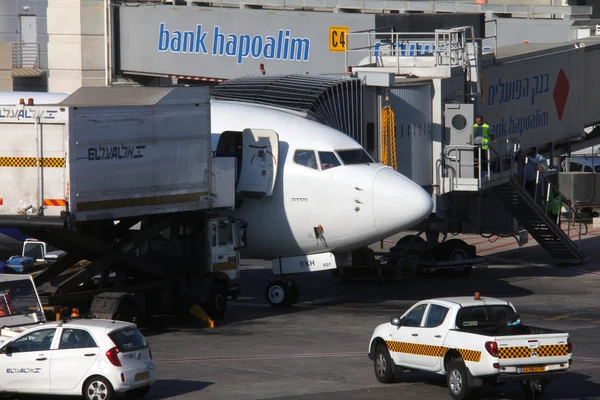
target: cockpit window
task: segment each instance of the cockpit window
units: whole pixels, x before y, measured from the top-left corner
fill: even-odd
[[[350,150],[337,150],[337,153],[344,164],[345,165],[358,164],[375,163],[372,159],[364,149],[352,149]]]
[[[294,162],[314,169],[318,169],[317,164],[315,153],[313,150],[296,150],[294,156]]]
[[[335,155],[333,152],[318,152],[319,158],[321,165],[321,169],[324,170],[335,167],[340,166],[341,164],[339,160]]]

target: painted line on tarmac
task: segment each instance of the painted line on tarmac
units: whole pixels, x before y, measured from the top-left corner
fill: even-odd
[[[259,359],[284,359],[307,358],[318,358],[341,357],[350,357],[365,356],[369,353],[363,352],[348,352],[344,353],[322,353],[300,354],[265,355],[247,356],[216,357],[189,358],[175,359],[154,360],[155,363],[184,363],[210,361],[231,361],[251,359],[254,360]]]
[[[600,358],[579,357],[578,357],[573,357],[573,360],[579,361],[596,363],[600,363]]]

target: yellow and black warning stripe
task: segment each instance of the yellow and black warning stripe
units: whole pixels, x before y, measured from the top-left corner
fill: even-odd
[[[385,341],[386,345],[389,351],[426,356],[437,357],[443,358],[450,347],[427,345],[393,341]],[[466,361],[479,362],[481,358],[481,352],[472,350],[462,349],[455,349],[460,353],[462,358]]]
[[[189,193],[157,196],[133,198],[126,198],[96,201],[80,202],[76,204],[76,212],[84,212],[135,207],[155,206],[168,204],[185,203],[200,201],[205,197],[208,196],[208,192],[195,192]]]
[[[498,348],[498,357],[503,359],[520,358],[528,358],[533,356],[544,357],[566,356],[569,354],[568,349],[568,345],[545,345],[534,348],[530,348],[525,346]]]
[[[36,157],[0,157],[0,167],[36,167],[38,166]],[[65,158],[39,158],[40,165],[43,167],[57,168],[61,168],[65,167],[66,163]]]
[[[235,270],[237,269],[237,265],[235,261],[230,261],[228,262],[224,262],[214,263],[213,266],[213,271],[218,272],[222,271]]]

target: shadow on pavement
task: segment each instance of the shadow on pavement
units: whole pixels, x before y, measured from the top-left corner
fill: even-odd
[[[542,398],[545,400],[557,400],[578,399],[583,400],[600,399],[600,384],[592,381],[590,376],[576,372],[572,372],[565,376],[557,379],[548,384]],[[473,398],[480,400],[521,399],[527,399],[518,382],[506,383],[500,386],[484,385],[473,391]],[[442,388],[447,391],[448,398],[451,398],[446,385],[446,376],[435,375],[424,372],[409,372],[403,374],[398,377],[395,384],[402,383],[408,383],[410,384],[421,383]]]
[[[149,393],[143,398],[148,399],[158,399],[175,398],[189,393],[201,391],[214,383],[212,382],[195,381],[174,379],[158,379],[152,387]],[[200,393],[198,393],[199,397]]]

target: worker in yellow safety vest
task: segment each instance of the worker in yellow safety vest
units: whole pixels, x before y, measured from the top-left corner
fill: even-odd
[[[488,143],[494,140],[492,135],[490,138],[489,130],[489,125],[484,122],[483,116],[477,114],[474,126],[473,143],[475,145],[483,145],[481,148],[481,157],[480,164],[483,170],[483,171],[487,171],[487,163],[489,160],[489,148]],[[475,150],[475,158],[477,159],[479,153],[477,147]]]
[[[560,212],[562,208],[562,198],[560,194],[555,194],[553,188],[550,188],[549,195],[547,205],[547,213],[550,218],[557,222],[559,228],[561,223],[559,216]]]

